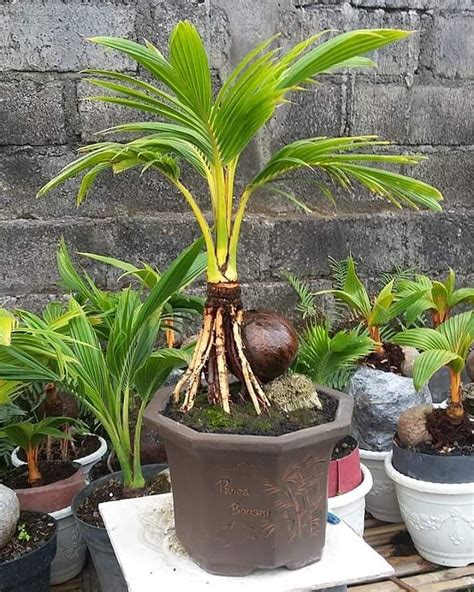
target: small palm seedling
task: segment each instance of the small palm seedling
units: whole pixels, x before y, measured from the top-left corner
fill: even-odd
[[[139,70],[147,73],[147,80],[123,73],[100,70],[89,70],[91,84],[107,91],[107,96],[95,96],[94,100],[119,105],[156,119],[152,121],[135,121],[104,131],[136,134],[130,142],[105,141],[81,148],[82,155],[40,190],[40,196],[71,178],[83,175],[77,198],[78,204],[83,201],[98,175],[109,169],[117,174],[136,167],[160,173],[179,191],[193,212],[206,246],[208,291],[202,329],[189,368],[175,388],[174,399],[178,403],[184,390],[183,411],[191,409],[200,386],[203,370],[207,370],[211,403],[220,404],[230,413],[229,367],[245,386],[258,415],[269,403],[246,356],[242,335],[243,314],[237,266],[237,256],[242,224],[251,196],[266,186],[273,186],[298,170],[312,170],[324,176],[320,186],[324,195],[332,199],[331,182],[348,190],[355,181],[398,207],[427,208],[440,212],[441,194],[434,188],[415,179],[372,166],[376,164],[416,164],[420,159],[412,156],[372,153],[373,149],[386,143],[372,136],[330,138],[317,137],[296,141],[278,150],[255,176],[246,183],[240,196],[236,194],[235,181],[240,157],[256,134],[270,119],[281,104],[288,103],[288,94],[299,92],[313,84],[318,75],[339,69],[375,65],[364,55],[410,35],[407,31],[384,29],[350,31],[316,44],[327,32],[315,35],[286,51],[274,46],[275,38],[262,42],[240,62],[217,94],[213,96],[211,71],[203,43],[195,27],[188,22],[179,22],[171,33],[167,57],[151,43],[139,44],[129,40],[110,37],[96,37],[91,41],[122,53],[136,62]],[[182,182],[179,161],[183,161],[207,182],[211,222],[207,219],[190,188]]]
[[[396,335],[392,340],[395,344],[415,347],[423,352],[415,360],[413,370],[413,377],[415,388],[420,389],[441,367],[448,366],[450,373],[450,399],[446,413],[451,420],[457,421],[464,416],[461,389],[461,375],[471,346],[474,340],[474,312],[470,311],[452,317],[441,324],[435,329],[425,327],[413,329],[408,329]]]
[[[341,285],[334,289],[319,291],[317,295],[331,294],[338,300],[344,303],[355,317],[359,319],[367,329],[370,336],[376,343],[376,351],[383,351],[381,329],[399,316],[425,294],[422,290],[407,294],[400,295],[394,290],[395,278],[388,281],[376,296],[371,299],[367,290],[358,276],[353,258],[349,256],[347,260],[338,263],[338,281]]]
[[[407,325],[411,324],[421,315],[426,311],[430,311],[433,325],[436,328],[450,317],[452,311],[456,306],[463,305],[474,305],[474,288],[467,287],[456,289],[456,276],[454,271],[450,268],[447,278],[443,281],[435,281],[424,275],[419,275],[414,279],[401,279],[397,284],[397,292],[403,296],[422,291],[423,293],[422,297],[409,307],[405,312],[404,317]]]
[[[141,432],[145,408],[157,389],[161,387],[173,369],[188,362],[191,355],[190,347],[179,350],[158,347],[157,343],[166,304],[190,282],[190,273],[202,248],[201,242],[197,241],[182,253],[162,274],[142,300],[140,294],[128,287],[118,293],[110,294],[99,289],[90,278],[81,276],[68,259],[64,248],[60,249],[61,274],[76,291],[80,300],[71,297],[66,308],[57,306],[49,307],[44,317],[17,310],[9,331],[0,336],[5,344],[0,346],[0,379],[7,382],[24,383],[37,380],[56,383],[74,394],[102,425],[110,440],[123,473],[125,487],[131,489],[142,488],[145,483],[141,467]]]
[[[296,372],[307,375],[316,383],[339,389],[344,389],[357,363],[372,352],[375,348],[375,344],[372,339],[365,335],[361,335],[357,330],[347,331],[340,331],[331,337],[328,325],[321,325],[315,324],[308,327],[300,337],[300,346],[294,368]]]
[[[31,486],[37,486],[42,484],[42,478],[38,464],[38,455],[40,447],[48,437],[52,437],[60,439],[69,439],[70,435],[59,429],[66,424],[72,424],[74,420],[67,417],[51,417],[43,419],[37,423],[27,421],[11,424],[3,428],[0,432],[0,439],[6,439],[11,444],[24,450],[26,456],[28,469],[28,481]]]

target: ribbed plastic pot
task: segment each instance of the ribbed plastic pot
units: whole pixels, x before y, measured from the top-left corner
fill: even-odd
[[[61,584],[70,580],[77,576],[82,570],[85,564],[87,549],[86,545],[82,538],[76,523],[70,506],[50,514],[57,521],[57,551],[51,566],[51,572],[50,581],[51,585],[56,585]]]
[[[436,483],[412,478],[402,474],[393,467],[391,452],[385,459],[386,473],[394,482],[402,516],[408,531],[419,554],[430,562],[443,566],[462,567],[474,562],[474,481],[467,483]]]
[[[241,576],[249,574],[259,568],[269,569],[283,566],[296,569],[320,560],[324,546],[326,529],[328,473],[330,456],[337,441],[348,434],[350,429],[353,401],[351,396],[318,386],[319,391],[338,401],[335,421],[277,437],[206,433],[198,432],[164,416],[160,412],[165,408],[171,394],[171,389],[163,389],[156,394],[146,411],[146,420],[155,425],[166,447],[170,468],[175,514],[175,523],[177,536],[194,561],[206,571],[220,575]]]
[[[90,435],[94,435],[98,440],[99,447],[93,453],[73,461],[77,464],[81,466],[82,471],[87,479],[90,469],[107,453],[107,443],[105,439],[94,434],[88,434]],[[11,460],[14,467],[18,467],[27,464],[18,457],[19,447],[16,447],[11,454]]]
[[[366,502],[366,496],[369,492],[373,483],[372,476],[368,468],[361,464],[363,478],[361,483],[354,489],[346,493],[328,498],[328,509],[339,517],[355,531],[358,535],[362,537],[364,533],[364,522]]]
[[[117,560],[108,534],[105,528],[93,526],[81,520],[77,514],[77,510],[86,497],[87,497],[96,489],[103,485],[112,478],[118,480],[122,480],[122,472],[120,471],[103,477],[92,482],[76,495],[71,505],[72,511],[79,531],[89,550],[98,577],[102,592],[127,592],[128,588],[123,576],[120,566]],[[160,465],[148,465],[143,467],[143,473],[145,478],[149,478],[166,469],[167,465],[158,464]]]
[[[56,552],[56,532],[51,538],[38,548],[14,560],[3,563],[0,563],[0,588],[1,592],[49,592],[50,588],[50,566]]]
[[[379,452],[360,449],[360,456],[362,461],[372,474],[373,482],[373,486],[366,498],[366,509],[373,517],[379,520],[392,523],[398,523],[402,521],[394,484],[388,476],[386,472],[384,463],[389,451]]]

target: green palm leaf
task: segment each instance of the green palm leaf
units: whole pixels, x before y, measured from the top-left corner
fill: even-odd
[[[462,358],[453,352],[440,349],[433,349],[421,353],[415,360],[413,370],[413,375],[414,385],[417,390],[421,389],[426,382],[439,370],[444,366],[452,364],[454,368],[462,370],[463,365],[464,363]]]

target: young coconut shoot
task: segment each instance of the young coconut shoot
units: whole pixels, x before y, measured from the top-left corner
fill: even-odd
[[[449,367],[450,377],[450,399],[446,414],[453,422],[459,422],[464,416],[461,388],[461,377],[470,348],[474,340],[474,311],[469,311],[450,318],[435,329],[427,328],[420,328],[408,329],[393,337],[392,342],[399,345],[415,347],[422,352],[415,360],[413,370],[413,378],[415,387],[418,391],[438,370],[445,366]]]
[[[402,297],[395,292],[394,287],[395,279],[391,279],[371,301],[366,288],[358,276],[353,258],[349,257],[348,259],[337,263],[338,269],[338,276],[342,276],[342,284],[340,288],[320,291],[315,295],[331,294],[338,300],[344,303],[355,316],[360,319],[367,329],[370,336],[376,344],[375,351],[382,352],[383,348],[381,333],[381,328],[400,315],[424,295],[424,291],[420,290],[407,294]]]
[[[41,485],[42,479],[38,464],[38,456],[40,447],[47,438],[51,437],[59,439],[71,439],[70,435],[59,429],[65,425],[74,423],[74,419],[66,417],[47,417],[37,423],[27,422],[22,422],[11,424],[3,428],[0,432],[0,439],[7,439],[11,444],[24,450],[26,456],[28,471],[28,482],[32,487]]]
[[[171,33],[167,57],[148,41],[142,45],[129,40],[110,37],[95,37],[90,41],[122,53],[138,65],[156,85],[132,75],[104,70],[88,70],[90,84],[107,91],[107,95],[91,97],[97,101],[116,104],[156,117],[155,121],[136,121],[107,129],[104,133],[132,133],[136,138],[128,142],[101,142],[79,149],[83,155],[64,169],[40,190],[39,197],[67,180],[83,174],[77,198],[78,205],[83,202],[97,175],[109,169],[117,174],[136,167],[160,172],[177,188],[192,210],[203,237],[207,252],[207,296],[202,327],[191,363],[174,390],[174,402],[182,401],[182,411],[192,409],[205,372],[210,402],[221,405],[230,414],[231,408],[228,373],[232,372],[243,383],[258,415],[270,405],[246,356],[242,333],[243,311],[237,266],[237,256],[242,224],[250,198],[265,186],[274,185],[300,168],[322,174],[321,193],[333,200],[330,183],[349,189],[354,181],[399,207],[426,208],[439,212],[442,197],[438,190],[420,181],[372,166],[376,164],[417,164],[421,158],[405,155],[375,154],[371,151],[387,143],[372,136],[343,137],[337,138],[315,137],[293,142],[276,152],[257,175],[246,184],[240,196],[236,195],[234,183],[241,154],[279,106],[288,102],[288,95],[312,87],[318,75],[339,69],[375,65],[365,54],[407,37],[409,32],[389,29],[361,30],[344,33],[317,44],[328,32],[317,34],[285,51],[275,46],[275,38],[262,42],[239,63],[217,94],[213,96],[211,72],[203,42],[194,26],[185,21],[178,23]],[[207,181],[211,224],[191,191],[180,179],[180,159]],[[302,203],[291,196],[292,203]]]
[[[453,308],[460,305],[474,305],[474,288],[466,287],[456,289],[456,276],[454,270],[450,269],[447,278],[443,281],[435,281],[424,275],[419,275],[414,279],[401,279],[397,284],[397,291],[402,297],[417,292],[423,292],[423,296],[406,310],[404,317],[407,324],[410,325],[426,311],[430,311],[433,325],[436,328],[450,318]]]

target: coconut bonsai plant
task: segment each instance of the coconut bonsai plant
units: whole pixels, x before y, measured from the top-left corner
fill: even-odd
[[[448,366],[450,377],[449,403],[446,409],[420,406],[407,410],[400,416],[392,454],[385,461],[388,474],[395,484],[403,518],[420,555],[435,563],[451,566],[464,566],[474,561],[472,541],[472,509],[474,502],[474,438],[471,425],[463,404],[461,376],[470,348],[474,340],[474,314],[472,310],[447,319],[435,329],[428,328],[410,329],[395,336],[394,342],[415,347],[422,352],[414,364],[413,375],[416,388],[421,388],[435,372],[444,366]]]
[[[14,491],[0,484],[0,580],[3,592],[50,592],[50,566],[56,552],[56,541],[57,527],[53,518],[48,515],[37,512],[25,511],[20,512],[20,504],[17,496]]]
[[[310,85],[319,74],[342,68],[373,65],[364,54],[406,37],[409,33],[396,30],[364,30],[345,33],[315,45],[324,34],[315,35],[285,52],[273,46],[274,38],[262,43],[245,57],[214,97],[211,72],[203,43],[195,28],[188,22],[179,22],[170,36],[168,58],[149,42],[143,45],[124,39],[100,37],[91,40],[127,55],[152,77],[149,82],[132,75],[107,71],[89,71],[91,84],[107,90],[111,94],[93,99],[123,106],[157,118],[153,121],[135,121],[106,131],[139,135],[129,142],[104,141],[81,149],[82,155],[39,191],[40,196],[72,177],[83,174],[77,201],[82,202],[97,176],[108,168],[118,174],[135,167],[160,173],[179,190],[195,216],[206,246],[208,288],[202,328],[189,367],[174,389],[170,411],[179,421],[158,414],[156,418],[166,444],[172,473],[177,535],[196,561],[212,572],[227,574],[245,574],[258,567],[301,566],[320,558],[324,536],[326,472],[315,474],[316,458],[320,467],[327,466],[332,445],[348,431],[350,404],[344,395],[328,391],[326,401],[336,400],[338,407],[330,429],[317,427],[311,445],[303,447],[298,431],[277,440],[275,436],[221,436],[216,448],[216,434],[205,435],[178,423],[198,419],[203,405],[209,421],[217,410],[219,429],[232,430],[232,416],[237,413],[236,401],[249,401],[258,417],[263,415],[258,430],[265,426],[270,404],[258,378],[274,378],[291,364],[296,344],[293,331],[284,320],[267,315],[245,321],[238,279],[237,254],[242,222],[252,195],[299,169],[311,168],[324,174],[323,194],[331,196],[328,184],[332,181],[348,189],[353,181],[384,197],[397,206],[426,207],[438,212],[441,193],[424,183],[371,165],[376,164],[416,164],[418,157],[371,152],[384,143],[371,136],[335,138],[308,138],[280,148],[255,177],[246,183],[240,196],[236,196],[235,181],[240,155],[289,94]],[[183,161],[208,183],[212,224],[208,222],[191,189],[181,181],[179,159]],[[229,502],[224,491],[247,491],[249,480],[258,486],[252,490],[252,506],[246,506],[232,494],[238,528],[221,530],[229,521]],[[291,475],[302,475],[300,490],[305,498],[306,513],[303,521],[296,498],[288,509],[277,508],[281,495],[291,495]],[[259,536],[247,544],[248,521],[257,518]],[[229,371],[237,378],[243,388],[240,396],[229,386]],[[257,371],[256,349],[268,352],[262,371]],[[164,412],[170,393],[159,395],[156,409]],[[275,333],[283,335],[286,348],[275,343]],[[188,499],[191,482],[195,502],[192,510]],[[277,463],[279,470],[276,483],[271,468]],[[275,364],[275,357],[279,363],[278,371],[264,371]],[[201,391],[203,374],[206,378],[206,396]],[[218,483],[231,482],[231,487],[220,490]],[[261,339],[252,346],[250,334]],[[277,330],[267,331],[270,322]],[[288,529],[286,540],[279,535]],[[191,415],[198,399],[198,411]]]

